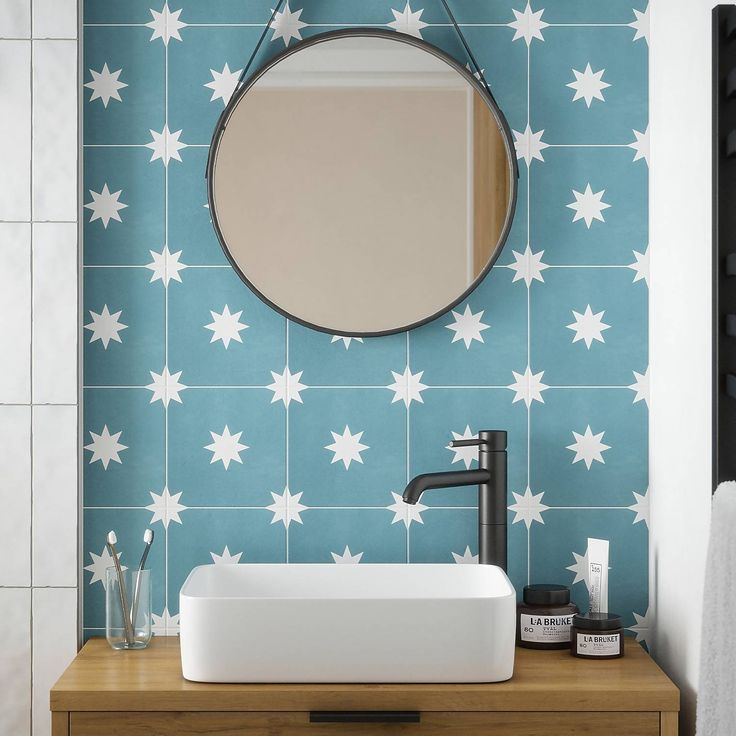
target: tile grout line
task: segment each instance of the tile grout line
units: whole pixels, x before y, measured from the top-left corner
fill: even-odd
[[[527,284],[527,297],[526,301],[527,311],[527,370],[531,373],[531,279]],[[527,162],[527,175],[526,190],[527,200],[526,204],[527,218],[527,248],[530,253],[531,231],[531,203],[530,199],[531,185],[531,159]],[[530,478],[531,456],[531,410],[532,401],[527,401],[527,434],[526,438],[527,482],[527,489],[531,486]],[[530,131],[531,105],[531,41],[527,45],[527,131]],[[527,585],[530,584],[531,554],[531,543],[530,526],[527,526]],[[508,506],[508,497],[505,504]]]
[[[33,563],[34,549],[33,539],[34,533],[34,465],[33,422],[34,380],[33,362],[34,352],[33,348],[34,338],[34,246],[35,239],[34,216],[34,133],[34,52],[33,25],[34,18],[33,3],[29,1],[30,9],[29,29],[30,33],[30,66],[29,73],[30,95],[30,137],[29,182],[30,250],[29,256],[30,286],[29,364],[30,400],[29,452],[30,482],[29,494],[30,502],[30,525],[29,551],[30,579],[31,587],[29,600],[30,636],[29,649],[30,695],[29,699],[30,707],[29,719],[30,733],[33,734],[34,676],[34,619],[33,615],[34,601],[33,587],[34,579],[34,567]]]
[[[290,375],[290,340],[289,319],[285,317],[285,355],[286,369],[285,394],[286,398],[285,407],[285,477],[286,481],[285,490],[289,489],[290,477],[289,465],[290,461],[289,443],[290,417],[290,384],[288,378]],[[288,501],[289,496],[285,495],[287,507],[286,511],[285,540],[285,554],[286,564],[289,564],[290,552],[289,516]]]
[[[168,141],[169,87],[169,66],[168,41],[164,46],[164,105],[165,127],[164,150],[164,222],[165,232],[164,237],[166,252],[169,253],[169,208]],[[169,344],[169,260],[167,255],[164,266],[165,275],[164,302],[164,319],[165,363],[164,370],[168,377]],[[168,385],[165,389],[166,399],[164,407],[165,439],[164,447],[165,483],[165,489],[168,499],[169,471],[169,408]],[[168,610],[169,596],[169,547],[168,524],[168,507],[165,511],[167,521],[165,525],[164,542],[165,577],[164,582],[164,612]],[[164,632],[168,634],[168,619],[164,616]],[[168,39],[168,15],[164,34]]]
[[[407,385],[406,389],[407,393],[406,416],[406,483],[408,484],[411,478],[410,477],[411,468],[410,463],[410,408],[411,402],[409,381],[410,369],[410,334],[408,330],[406,333],[406,358],[407,374]],[[410,555],[411,523],[408,518],[409,511],[407,507],[406,542],[406,563],[410,564],[411,559]]]

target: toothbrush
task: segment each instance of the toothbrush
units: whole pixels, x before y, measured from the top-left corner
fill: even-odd
[[[116,533],[112,530],[108,533],[106,545],[111,556],[115,567],[118,581],[120,601],[125,632],[126,644],[131,645],[134,638],[130,621],[126,590],[125,589],[124,580],[118,554],[115,548],[117,541]]]
[[[139,602],[141,578],[141,573],[143,570],[154,539],[154,531],[151,529],[147,529],[144,534],[144,549],[136,575],[131,616],[131,625],[134,632]]]

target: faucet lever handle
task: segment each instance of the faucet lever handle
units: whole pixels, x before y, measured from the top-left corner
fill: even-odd
[[[474,438],[454,440],[450,443],[450,447],[454,448],[476,446],[483,447],[485,452],[500,451],[505,451],[507,446],[507,435],[506,431],[500,430],[483,430],[478,433],[478,437]]]

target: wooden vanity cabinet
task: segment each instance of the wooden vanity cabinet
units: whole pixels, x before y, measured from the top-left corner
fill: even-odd
[[[568,653],[518,649],[514,677],[509,682],[490,684],[415,684],[411,685],[303,684],[241,685],[191,683],[182,678],[177,637],[155,638],[147,651],[113,652],[104,639],[91,639],[51,690],[52,736],[248,736],[367,736],[371,734],[421,736],[676,736],[680,692],[641,648],[628,639],[625,658],[598,662],[573,658]]]

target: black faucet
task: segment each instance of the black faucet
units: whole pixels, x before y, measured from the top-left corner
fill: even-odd
[[[507,511],[506,507],[507,489],[507,432],[500,430],[484,430],[479,432],[478,439],[456,440],[451,443],[451,447],[479,446],[479,468],[475,470],[441,472],[418,475],[409,482],[403,494],[404,502],[413,505],[417,503],[424,491],[432,489],[474,485],[479,485],[478,513],[479,517],[478,534],[479,563],[496,565],[507,571]]]

